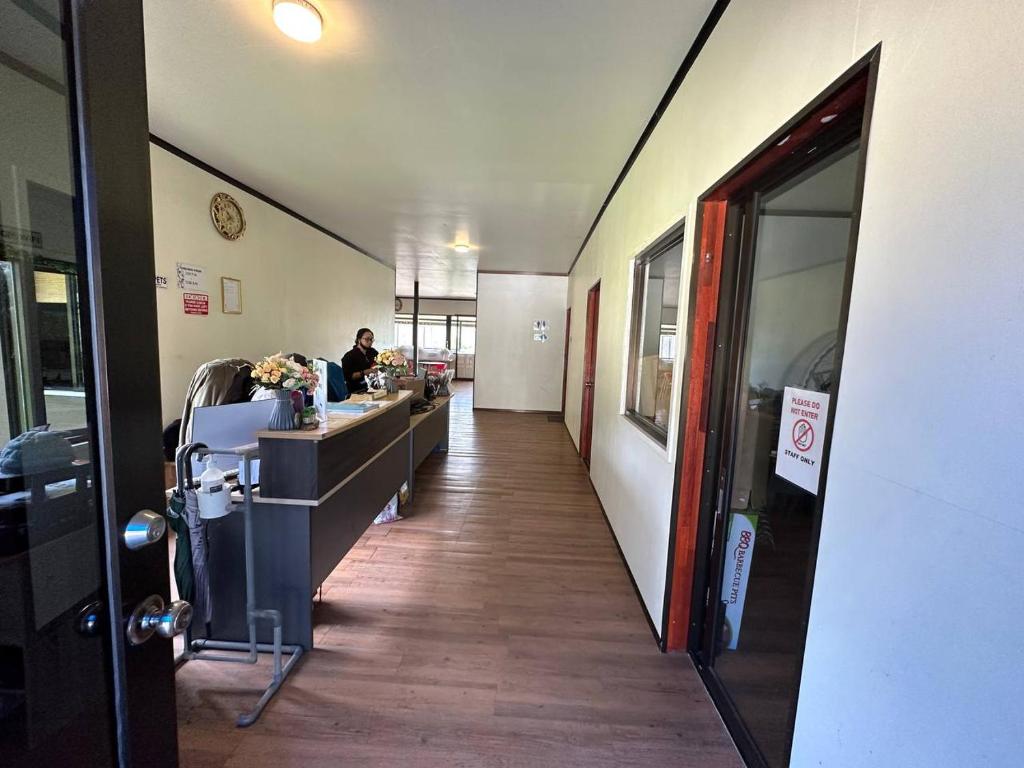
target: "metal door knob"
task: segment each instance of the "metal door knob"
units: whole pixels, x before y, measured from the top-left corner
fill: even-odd
[[[165,638],[171,638],[185,631],[191,623],[193,612],[192,606],[186,601],[175,601],[165,607],[163,599],[158,595],[151,595],[139,604],[128,619],[126,633],[131,645],[138,645],[146,641],[155,633]]]

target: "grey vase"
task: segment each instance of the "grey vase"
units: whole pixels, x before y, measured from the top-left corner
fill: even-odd
[[[268,430],[279,431],[291,430],[295,428],[295,413],[289,390],[276,390],[274,393],[274,408],[271,415],[268,426]]]

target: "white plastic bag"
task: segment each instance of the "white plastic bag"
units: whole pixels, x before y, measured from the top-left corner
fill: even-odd
[[[389,501],[374,520],[374,524],[390,523],[403,518],[398,514],[399,500],[397,492]]]

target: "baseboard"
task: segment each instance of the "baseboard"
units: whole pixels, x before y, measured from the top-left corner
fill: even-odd
[[[472,410],[477,411],[526,414],[541,414],[548,415],[562,413],[558,410],[527,410],[519,409],[497,408],[490,408],[474,406]]]
[[[614,531],[599,495],[588,474],[588,481],[598,503],[606,524],[615,544],[621,561],[628,575],[641,608],[651,631],[656,644],[660,651],[664,652],[662,640],[657,628],[646,606],[637,584]]]

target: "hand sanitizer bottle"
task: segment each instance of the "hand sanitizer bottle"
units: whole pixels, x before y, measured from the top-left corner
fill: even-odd
[[[230,499],[230,490],[225,481],[225,474],[217,467],[212,455],[208,455],[206,462],[206,468],[200,477],[200,487],[197,494],[199,506],[200,517],[206,519],[218,518],[226,515],[231,512]]]

